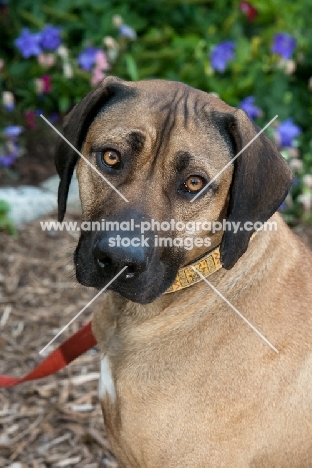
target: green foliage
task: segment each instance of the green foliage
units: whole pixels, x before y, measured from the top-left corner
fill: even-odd
[[[1,200],[0,201],[0,231],[6,231],[13,235],[17,235],[17,231],[12,221],[8,218],[8,214],[10,210],[10,206],[5,201]]]
[[[303,131],[295,143],[300,153],[295,155],[290,151],[284,150],[284,155],[296,170],[296,184],[287,202],[285,216],[290,223],[309,218],[309,205],[299,201],[302,194],[312,195],[311,189],[304,185],[303,175],[312,172],[312,129],[311,125],[312,103],[312,17],[310,13],[310,1],[274,0],[267,2],[252,0],[252,5],[257,11],[256,17],[250,21],[241,10],[239,1],[225,0],[214,2],[203,0],[150,0],[95,0],[91,2],[86,0],[11,0],[8,13],[1,18],[0,40],[3,45],[0,56],[5,63],[0,79],[0,87],[15,94],[17,110],[23,112],[40,108],[46,116],[56,111],[63,115],[92,88],[90,81],[92,73],[81,69],[77,62],[77,57],[86,46],[94,46],[103,49],[108,55],[110,66],[109,73],[130,80],[160,78],[181,81],[205,91],[216,93],[231,106],[238,106],[246,96],[254,96],[256,105],[263,111],[255,122],[262,127],[277,114],[279,123],[291,117],[296,125]],[[73,78],[64,76],[64,60],[55,52],[56,64],[48,68],[40,65],[35,56],[24,60],[14,44],[14,40],[20,35],[22,27],[27,27],[33,32],[37,32],[47,24],[61,27],[63,43],[69,50],[68,62],[72,68]],[[211,53],[215,46],[225,41],[233,41],[236,45],[234,58],[229,61],[224,72],[217,71],[211,60]],[[296,39],[297,44],[291,60],[282,60],[279,55],[272,53],[271,48],[276,33],[287,33]],[[137,33],[137,40],[132,40],[121,35],[116,24],[115,15],[120,15],[124,23],[132,27]],[[41,95],[36,92],[34,81],[44,75],[50,75],[52,90]],[[103,44],[103,37],[111,36],[115,42],[113,49]],[[269,131],[274,137],[274,128]]]

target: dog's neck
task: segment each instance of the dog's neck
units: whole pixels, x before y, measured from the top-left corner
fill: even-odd
[[[174,282],[167,290],[164,294],[172,293],[189,287],[203,280],[222,268],[220,249],[220,245],[211,251],[206,254],[192,263],[180,268],[178,272]],[[252,235],[250,240],[252,240],[256,234],[256,231]],[[195,272],[198,271],[200,275]]]
[[[198,281],[190,287],[177,290],[175,294],[162,294],[149,304],[141,304],[133,302],[114,292],[108,292],[102,306],[106,310],[104,322],[103,314],[99,314],[100,319],[95,321],[94,329],[98,329],[99,342],[106,343],[112,329],[124,330],[124,334],[136,333],[141,326],[151,327],[150,334],[154,334],[153,327],[158,323],[165,327],[169,326],[169,322],[176,325],[188,317],[198,314],[198,301],[203,300],[206,305],[201,314],[205,315],[210,309],[215,307],[215,301],[219,299],[215,292],[203,281]],[[233,296],[238,300],[248,289],[252,290],[261,279],[267,276],[268,270],[277,268],[276,261],[284,256],[286,247],[281,240],[287,228],[278,214],[273,219],[277,221],[279,226],[278,232],[259,232],[251,242],[244,255],[231,270],[220,268],[211,275],[209,281],[219,290]],[[273,258],[267,251],[277,250],[280,254]]]
[[[167,290],[164,294],[172,293],[191,286],[202,280],[203,278],[196,273],[197,270],[202,276],[206,278],[215,272],[222,268],[220,256],[220,250],[219,246],[206,254],[202,257],[196,261],[180,269],[179,270],[176,277],[174,282]]]

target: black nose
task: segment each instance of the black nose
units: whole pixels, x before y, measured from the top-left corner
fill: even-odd
[[[127,265],[127,268],[119,278],[128,280],[136,277],[147,269],[151,255],[150,239],[142,239],[142,236],[131,232],[123,233],[105,232],[99,235],[93,247],[93,255],[98,269],[100,273],[111,277],[115,275]]]

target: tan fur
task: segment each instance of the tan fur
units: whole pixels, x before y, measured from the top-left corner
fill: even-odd
[[[110,359],[117,392],[117,399],[113,405],[108,398],[101,401],[107,431],[115,454],[125,467],[168,468],[184,467],[287,468],[310,468],[312,458],[312,370],[311,337],[312,321],[311,254],[284,224],[278,214],[274,218],[278,223],[278,232],[259,232],[246,253],[231,271],[220,270],[209,278],[212,284],[275,345],[280,354],[275,353],[203,282],[176,293],[162,296],[150,305],[141,306],[116,297],[113,293],[108,294],[93,320],[93,330],[102,351]]]
[[[93,319],[93,330],[113,382],[115,397],[103,394],[101,400],[106,429],[114,453],[124,468],[312,468],[312,356],[311,349],[312,315],[311,252],[294,236],[277,213],[269,220],[277,223],[277,231],[260,231],[250,242],[247,250],[230,270],[222,268],[207,279],[280,351],[276,353],[203,281],[178,292],[162,295],[149,304],[131,302],[115,292],[106,293]],[[195,155],[194,169],[204,167],[212,179],[229,160],[228,147],[213,126],[200,121],[193,112],[195,99],[202,100],[208,108],[231,115],[236,111],[212,96],[193,90],[188,96],[189,115],[185,126],[183,105],[176,107],[176,124],[155,158],[155,144],[163,117],[159,97],[167,98],[168,90],[184,93],[180,84],[156,81],[125,84],[140,92],[140,98],[129,103],[122,100],[110,106],[90,124],[82,150],[93,164],[91,149],[94,145],[114,144],[124,149],[126,136],[130,130],[137,130],[146,136],[145,144],[125,182],[114,176],[109,179],[130,201],[129,206],[143,210],[157,220],[219,220],[226,216],[230,200],[230,189],[233,185],[233,165],[221,174],[217,181],[217,190],[192,204],[168,193],[174,180],[173,157],[181,148]],[[126,205],[84,161],[80,160],[77,169],[84,220],[112,216]],[[238,111],[237,116],[245,144],[252,138],[251,125],[246,116]],[[207,248],[189,250],[183,261],[187,264],[204,254]],[[247,171],[247,176],[239,183],[250,184],[250,198],[258,172],[253,173]],[[223,233],[211,234],[212,248],[220,243]],[[282,175],[273,173],[272,191],[282,181]],[[252,170],[254,145],[245,162]],[[268,206],[271,195],[266,188]]]

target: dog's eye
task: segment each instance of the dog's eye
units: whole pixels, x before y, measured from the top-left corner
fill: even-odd
[[[101,158],[103,163],[108,166],[111,167],[113,167],[117,169],[120,165],[121,160],[120,155],[119,153],[113,150],[106,150],[106,151],[102,153]]]
[[[205,184],[205,181],[201,176],[193,175],[189,177],[188,177],[186,181],[184,182],[180,188],[183,192],[193,193],[197,193],[198,192],[203,188]]]

